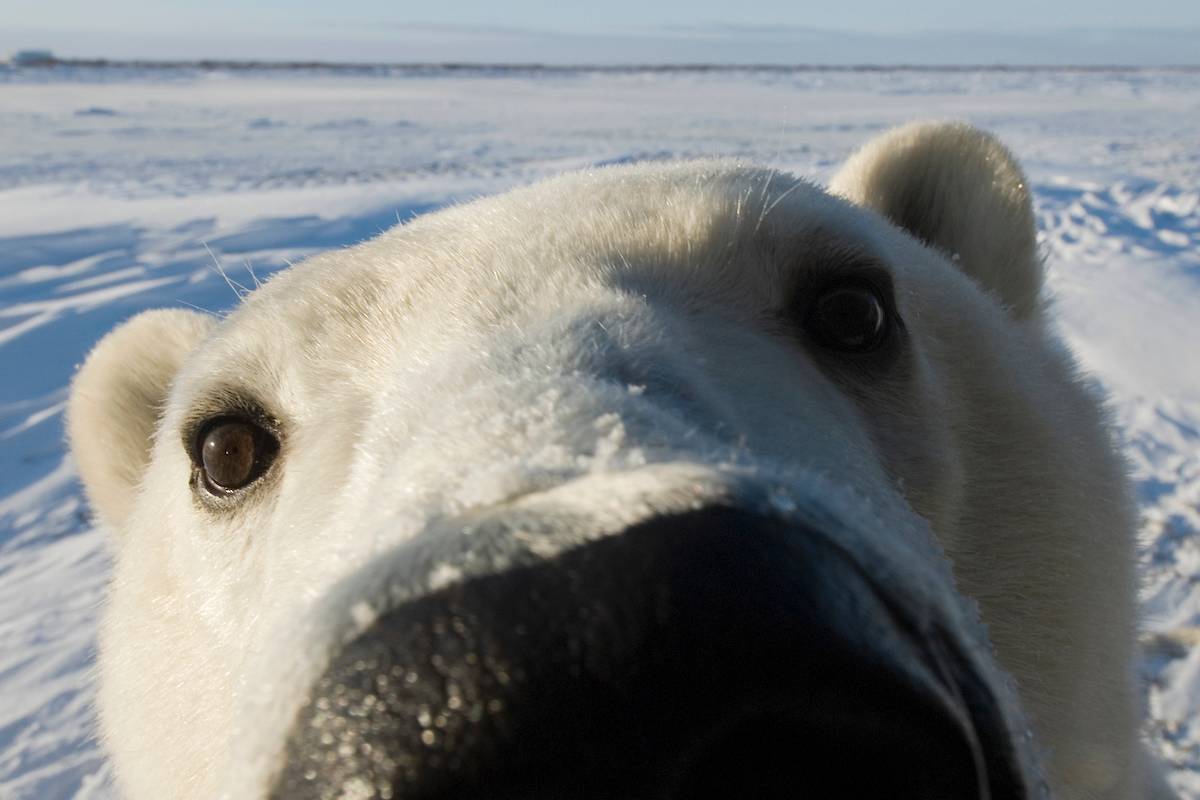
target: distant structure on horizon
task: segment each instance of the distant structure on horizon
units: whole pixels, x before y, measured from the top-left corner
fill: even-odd
[[[39,66],[43,66],[55,63],[56,59],[52,51],[44,49],[27,49],[17,51],[10,56],[6,61],[7,64],[17,67]]]

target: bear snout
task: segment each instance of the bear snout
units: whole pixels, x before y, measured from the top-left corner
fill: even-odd
[[[1016,800],[1036,796],[1022,765],[1021,742],[1009,732],[987,680],[978,674],[963,644],[882,588],[830,534],[814,525],[724,504],[655,517],[534,564],[525,564],[444,587],[386,611],[333,656],[294,720],[271,792],[272,798],[521,798],[870,797]]]

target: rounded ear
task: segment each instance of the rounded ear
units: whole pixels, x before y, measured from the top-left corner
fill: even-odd
[[[962,122],[916,123],[880,135],[851,157],[831,182],[830,191],[878,212],[915,237],[947,254],[960,268],[1001,301],[1017,317],[1033,316],[1038,310],[1044,271],[1037,253],[1035,225],[1027,181],[1012,154],[995,138]]]
[[[103,523],[118,529],[128,516],[138,486],[148,463],[153,437],[171,383],[186,356],[218,323],[213,317],[184,310],[159,310],[140,313],[108,334],[95,346],[73,380],[67,410],[68,441],[93,508]]]

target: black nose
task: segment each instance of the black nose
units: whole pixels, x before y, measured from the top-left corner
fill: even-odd
[[[950,655],[953,643],[929,643],[829,537],[793,523],[732,508],[716,507],[646,522],[539,564],[468,580],[392,610],[335,656],[294,723],[272,798],[507,798],[525,800],[560,798],[918,798],[922,800],[1027,797],[1004,730],[988,709],[987,695]]]

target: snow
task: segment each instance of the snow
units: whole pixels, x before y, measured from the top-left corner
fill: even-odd
[[[917,118],[962,117],[996,132],[1022,157],[1030,176],[1063,332],[1087,368],[1109,390],[1142,503],[1143,606],[1150,647],[1143,665],[1152,745],[1172,766],[1171,780],[1186,796],[1200,797],[1200,469],[1200,123],[1200,71],[554,71],[422,70],[257,72],[56,68],[36,71],[0,70],[0,796],[17,799],[111,798],[108,768],[92,737],[91,686],[95,629],[108,563],[102,533],[93,528],[63,441],[62,412],[71,372],[99,336],[132,313],[154,306],[188,306],[219,314],[268,274],[314,252],[354,243],[413,215],[576,167],[633,160],[723,155],[760,161],[825,180],[853,148],[887,126]]]

